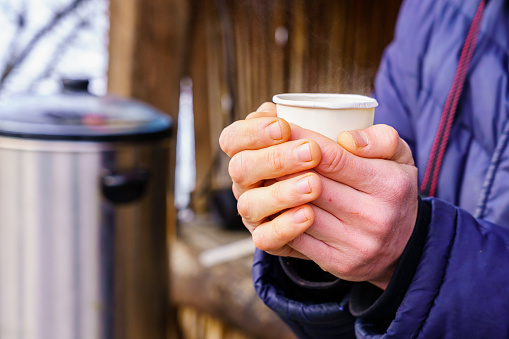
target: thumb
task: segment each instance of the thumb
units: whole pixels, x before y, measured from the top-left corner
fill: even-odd
[[[410,148],[406,142],[400,138],[396,130],[388,125],[378,124],[365,129],[341,132],[338,137],[337,143],[351,153],[360,157],[367,158],[375,158],[391,160],[401,164],[414,165],[413,157]]]

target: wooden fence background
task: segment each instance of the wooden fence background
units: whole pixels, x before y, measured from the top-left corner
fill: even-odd
[[[197,166],[197,188],[193,199],[195,210],[200,211],[205,208],[203,203],[209,189],[229,187],[230,183],[226,171],[228,159],[220,153],[217,142],[221,130],[234,120],[242,119],[265,101],[271,101],[273,95],[286,92],[325,92],[371,94],[374,77],[383,51],[392,38],[394,27],[401,0],[218,0],[214,1],[194,0],[190,32],[191,42],[186,72],[193,79]]]
[[[384,49],[392,38],[397,15],[402,0],[115,0],[111,0],[109,92],[139,99],[155,106],[171,115],[177,122],[180,81],[185,77],[191,78],[193,86],[196,156],[196,188],[192,197],[192,206],[196,213],[207,213],[207,198],[214,189],[229,188],[231,184],[227,174],[227,159],[219,149],[218,139],[222,129],[236,119],[242,119],[265,101],[270,101],[274,94],[289,92],[332,92],[370,94],[375,73]],[[184,327],[211,325],[209,317],[182,307],[172,319]],[[168,190],[168,227],[170,236],[175,237],[176,218],[173,207],[173,185]],[[203,329],[183,328],[190,338],[210,338]],[[169,168],[175,165],[175,132]],[[222,337],[226,338],[228,331],[221,327]]]

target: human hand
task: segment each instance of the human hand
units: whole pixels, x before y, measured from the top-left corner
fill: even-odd
[[[410,237],[416,222],[418,206],[418,195],[417,172],[410,149],[393,128],[385,125],[376,125],[363,130],[343,132],[338,136],[338,144],[327,142],[319,142],[322,152],[322,160],[314,170],[319,173],[322,184],[322,194],[312,202],[314,216],[314,223],[307,231],[289,243],[291,247],[317,263],[325,270],[343,279],[353,281],[368,281],[385,290],[393,274],[402,252]],[[296,137],[311,137],[308,130],[294,129],[292,125],[292,134]]]
[[[389,126],[379,125],[361,131],[343,132],[338,138],[338,144],[311,131],[292,125],[290,142],[286,142],[286,128],[281,143],[267,144],[260,138],[248,138],[257,142],[237,142],[235,151],[241,156],[232,158],[230,170],[234,183],[233,187],[239,202],[239,212],[252,233],[255,246],[272,254],[312,259],[325,270],[345,280],[368,281],[384,289],[393,273],[399,258],[412,232],[417,213],[417,173],[409,148]],[[312,139],[317,142],[308,141],[315,161],[299,168],[285,161],[280,161],[277,171],[265,161],[267,154],[289,154],[296,147],[290,143],[306,138]],[[309,193],[300,193],[296,188],[297,179],[308,178]],[[315,153],[315,145],[319,146],[322,158],[318,165],[313,166],[319,154]],[[243,181],[242,174],[255,167],[259,169],[255,173],[245,174],[251,178]],[[274,178],[267,187],[261,187],[261,182]],[[299,173],[303,168],[315,168],[312,172]],[[255,124],[251,122],[251,136],[256,129]],[[251,118],[261,117],[263,113],[255,113]],[[229,138],[223,138],[222,145],[227,145]],[[231,130],[225,134],[236,135]]]
[[[235,196],[238,200],[238,210],[247,229],[252,233],[255,244],[265,243],[264,237],[269,235],[271,245],[270,254],[306,258],[286,244],[304,232],[313,223],[313,210],[307,203],[317,198],[321,192],[321,182],[317,174],[309,171],[318,164],[321,158],[321,150],[314,140],[290,140],[291,132],[289,124],[284,120],[276,117],[275,104],[265,103],[255,112],[248,115],[245,120],[237,121],[223,130],[219,140],[222,150],[231,157],[229,172],[233,182],[232,189]],[[269,199],[271,203],[259,203],[258,199]],[[267,232],[270,228],[274,231],[277,239]],[[281,216],[274,217],[283,210],[287,210]],[[282,227],[290,224],[294,227]]]

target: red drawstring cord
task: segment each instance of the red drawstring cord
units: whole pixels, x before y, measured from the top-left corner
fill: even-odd
[[[447,98],[442,114],[438,129],[434,139],[423,180],[420,187],[421,194],[432,197],[435,195],[437,187],[439,173],[455,115],[469,66],[475,47],[486,0],[481,0],[477,9],[461,52],[460,58],[452,86]]]

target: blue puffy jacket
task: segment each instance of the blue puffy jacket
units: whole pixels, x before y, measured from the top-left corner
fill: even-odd
[[[509,58],[509,0],[490,0],[486,5],[476,46],[440,173],[436,197],[423,200],[431,209],[431,217],[415,272],[393,319],[388,326],[380,327],[369,319],[352,316],[349,310],[349,287],[346,282],[331,285],[319,291],[296,285],[286,274],[277,258],[260,251],[255,254],[253,276],[256,290],[264,302],[283,318],[300,338],[345,338],[354,335],[362,338],[509,338]],[[377,109],[375,122],[392,125],[411,146],[421,182],[435,133],[458,64],[459,56],[479,0],[406,0],[402,6],[396,28],[395,38],[384,54],[375,83],[375,93],[380,105]]]

